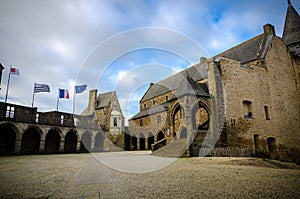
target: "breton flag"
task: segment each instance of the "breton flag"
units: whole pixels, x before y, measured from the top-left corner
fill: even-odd
[[[59,89],[59,98],[64,98],[69,99],[69,91],[66,89]]]
[[[50,86],[46,84],[44,84],[34,83],[34,93],[45,92],[50,92]]]
[[[13,68],[10,68],[10,75],[15,75],[19,76],[20,74],[20,73],[19,69],[15,68],[11,67]]]
[[[78,94],[76,93],[81,93],[85,91],[87,87],[87,84],[83,84],[85,85],[80,85],[76,86],[75,84],[75,93]]]

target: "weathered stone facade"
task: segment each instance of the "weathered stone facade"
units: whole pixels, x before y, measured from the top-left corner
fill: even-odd
[[[70,153],[94,151],[94,152],[116,150],[114,146],[107,137],[95,121],[93,116],[83,116],[70,114],[56,111],[50,112],[37,112],[37,108],[28,107],[12,104],[0,102],[0,155],[25,154],[54,153]]]
[[[299,84],[300,58],[297,50],[300,46],[300,27],[300,17],[291,4],[289,3],[283,38],[276,36],[275,29],[271,24],[265,24],[263,33],[243,43],[207,60],[202,58],[200,63],[185,70],[171,77],[150,86],[140,102],[140,112],[129,121],[129,133],[138,140],[140,135],[149,139],[148,135],[154,135],[154,146],[158,141],[158,133],[162,131],[167,144],[173,142],[175,138],[185,138],[179,134],[187,130],[187,143],[193,147],[189,154],[197,152],[203,145],[203,136],[198,137],[204,129],[208,129],[205,135],[212,140],[217,137],[219,138],[212,153],[214,155],[229,155],[244,154],[276,158],[284,160],[300,162],[299,132],[300,126],[300,91]],[[188,86],[183,89],[177,82],[180,76]],[[207,74],[197,73],[204,66],[207,70]],[[159,114],[162,119],[162,125],[155,122]],[[207,91],[198,86],[207,85]],[[209,141],[205,144],[215,144]],[[160,87],[167,87],[166,91]],[[140,142],[135,149],[139,149]],[[192,88],[194,93],[188,90]],[[198,105],[195,109],[194,104]]]
[[[115,91],[99,94],[97,97],[97,90],[90,90],[88,107],[83,111],[82,115],[94,115],[97,122],[100,126],[102,130],[111,141],[115,145],[124,150],[124,121],[125,121],[118,99]]]

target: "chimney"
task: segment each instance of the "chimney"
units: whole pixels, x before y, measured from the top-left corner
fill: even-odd
[[[96,107],[97,97],[97,89],[93,89],[95,90],[90,90],[89,96],[89,100],[88,109],[90,111],[94,111]]]
[[[200,57],[200,65],[205,63],[207,60],[208,59],[204,57]]]
[[[275,30],[274,26],[270,24],[267,24],[263,26],[264,30],[264,33],[268,35],[271,35],[276,36],[275,31]]]

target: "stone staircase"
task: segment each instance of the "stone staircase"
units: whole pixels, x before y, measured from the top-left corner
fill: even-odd
[[[181,138],[183,139],[178,139],[157,150],[152,152],[152,155],[156,156],[167,157],[179,158],[180,157],[185,157],[187,156],[186,151],[187,153],[187,139],[185,138]]]

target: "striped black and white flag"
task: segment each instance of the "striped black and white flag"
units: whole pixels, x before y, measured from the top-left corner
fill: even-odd
[[[45,92],[50,92],[50,86],[46,84],[44,84],[34,83],[34,93]]]

